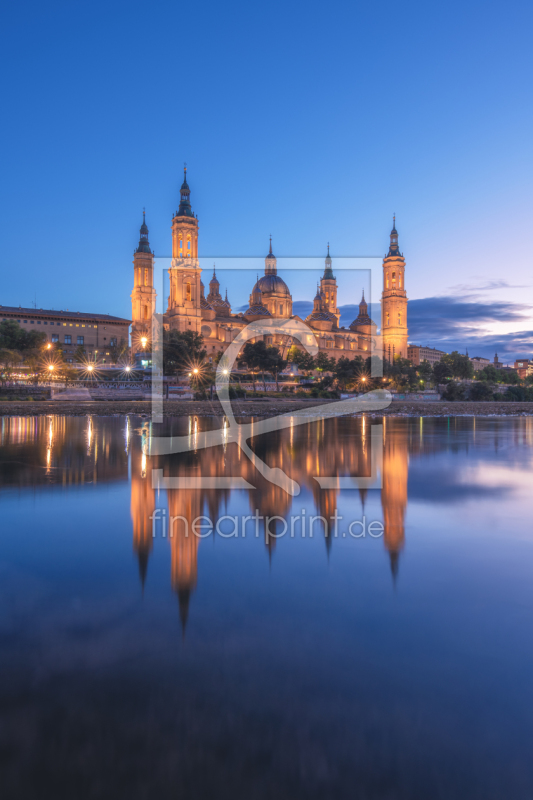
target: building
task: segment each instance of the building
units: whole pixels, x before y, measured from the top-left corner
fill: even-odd
[[[383,261],[383,288],[381,304],[382,317],[381,321],[382,343],[384,356],[390,363],[396,356],[407,358],[408,331],[407,326],[407,305],[408,301],[405,289],[405,259],[399,250],[398,239],[394,215],[393,220],[393,228],[390,235],[390,243],[389,250]]]
[[[523,379],[529,375],[533,374],[533,361],[526,359],[521,359],[514,362],[514,367],[517,372],[520,378]]]
[[[128,344],[130,320],[103,314],[35,309],[0,306],[0,320],[11,320],[17,322],[24,331],[36,330],[45,333],[49,344],[60,344],[66,361],[71,363],[78,347],[83,347],[89,359],[110,363],[110,349],[123,341]]]
[[[362,356],[367,357],[373,349],[378,352],[380,340],[376,324],[370,319],[364,293],[359,306],[359,314],[348,327],[339,327],[340,312],[337,306],[338,289],[328,245],[324,272],[317,286],[312,311],[304,320],[293,314],[293,299],[289,288],[278,272],[271,238],[263,274],[252,287],[247,311],[233,314],[227,292],[222,296],[215,266],[209,284],[209,291],[206,295],[198,258],[198,220],[192,211],[187,174],[185,169],[178,210],[172,220],[172,258],[169,273],[170,290],[163,322],[165,330],[193,331],[201,335],[209,358],[213,358],[227,347],[251,321],[273,319],[293,319],[305,323],[319,348],[333,358]],[[398,248],[398,234],[393,223],[389,250],[383,261],[384,278],[382,299],[385,357],[391,360],[396,356],[407,356],[407,298],[404,285],[405,261]],[[143,214],[139,245],[134,254],[134,287],[132,293],[132,348],[134,353],[142,351],[150,338],[152,317],[155,309],[156,294],[153,283],[154,257],[148,242],[148,228]],[[280,346],[285,356],[294,340],[288,335],[273,334],[263,336],[268,345]]]
[[[427,361],[432,366],[440,361],[444,355],[448,354],[444,352],[427,346],[422,346],[409,344],[407,350],[407,357],[414,366],[419,366],[422,362]]]
[[[491,365],[491,361],[489,359],[482,357],[470,357],[470,360],[473,365],[475,371],[481,370],[485,367]]]

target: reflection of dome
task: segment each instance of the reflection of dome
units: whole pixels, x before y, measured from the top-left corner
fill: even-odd
[[[268,274],[259,279],[254,288],[259,288],[262,293],[272,293],[274,292],[290,296],[290,292],[284,280],[277,275],[272,274]]]

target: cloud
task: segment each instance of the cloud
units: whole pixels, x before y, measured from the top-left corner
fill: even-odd
[[[453,349],[464,351],[467,347],[471,355],[493,356],[495,351],[512,359],[527,354],[533,347],[533,335],[530,329],[533,316],[533,308],[527,304],[508,301],[482,301],[474,302],[470,299],[452,296],[438,296],[409,301],[408,310],[409,340],[415,342],[425,344],[449,351]],[[490,329],[495,322],[502,323],[528,323],[528,328],[519,332],[493,334]]]
[[[483,278],[479,278],[479,282],[467,284],[459,284],[449,287],[449,291],[454,295],[460,295],[464,298],[477,297],[486,292],[505,289],[517,289],[530,288],[530,285],[515,285],[503,280],[487,280]]]

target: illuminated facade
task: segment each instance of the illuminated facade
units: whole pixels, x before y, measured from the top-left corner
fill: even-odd
[[[383,261],[383,287],[381,305],[382,318],[381,322],[382,342],[384,358],[391,363],[395,357],[408,358],[408,352],[407,305],[408,301],[405,286],[405,260],[399,249],[397,233],[394,216],[390,239],[389,250]]]
[[[379,353],[380,341],[376,324],[370,319],[364,295],[359,305],[359,314],[348,327],[340,327],[340,311],[338,307],[338,287],[328,246],[324,269],[313,302],[313,310],[304,320],[293,314],[293,300],[288,285],[278,273],[277,260],[272,250],[272,238],[265,262],[264,274],[258,278],[249,296],[249,307],[242,313],[233,313],[227,293],[222,297],[215,267],[209,285],[209,292],[206,297],[198,256],[198,220],[192,211],[189,187],[185,168],[179,207],[172,220],[172,259],[169,274],[170,290],[164,320],[165,330],[193,331],[201,335],[209,358],[225,351],[228,345],[248,323],[259,320],[294,319],[305,323],[319,348],[335,359],[342,357],[368,357],[372,349]],[[382,299],[383,320],[382,325],[385,357],[392,359],[396,355],[407,357],[407,299],[404,287],[405,260],[398,250],[397,233],[394,226],[391,236],[391,246],[384,260],[384,285]],[[153,284],[153,255],[148,244],[148,229],[143,218],[140,242],[134,258],[134,288],[132,294],[132,347],[134,352],[142,349],[141,338],[149,336],[156,295]],[[263,337],[268,345],[280,346],[285,355],[292,343],[291,337],[272,334]]]
[[[60,345],[66,362],[73,363],[76,350],[80,347],[84,349],[89,359],[105,363],[112,363],[112,348],[128,341],[130,320],[104,314],[100,314],[0,306],[0,321],[10,320],[16,322],[25,331],[37,331],[46,335],[46,343]]]

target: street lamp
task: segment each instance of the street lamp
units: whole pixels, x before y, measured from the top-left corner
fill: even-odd
[[[146,348],[147,341],[147,337],[143,337],[145,336],[141,337],[141,344],[144,350],[145,346]]]
[[[125,371],[129,373],[131,369],[131,367],[130,366],[126,366]]]
[[[90,372],[92,372],[94,368],[93,365],[88,365],[87,370]]]

